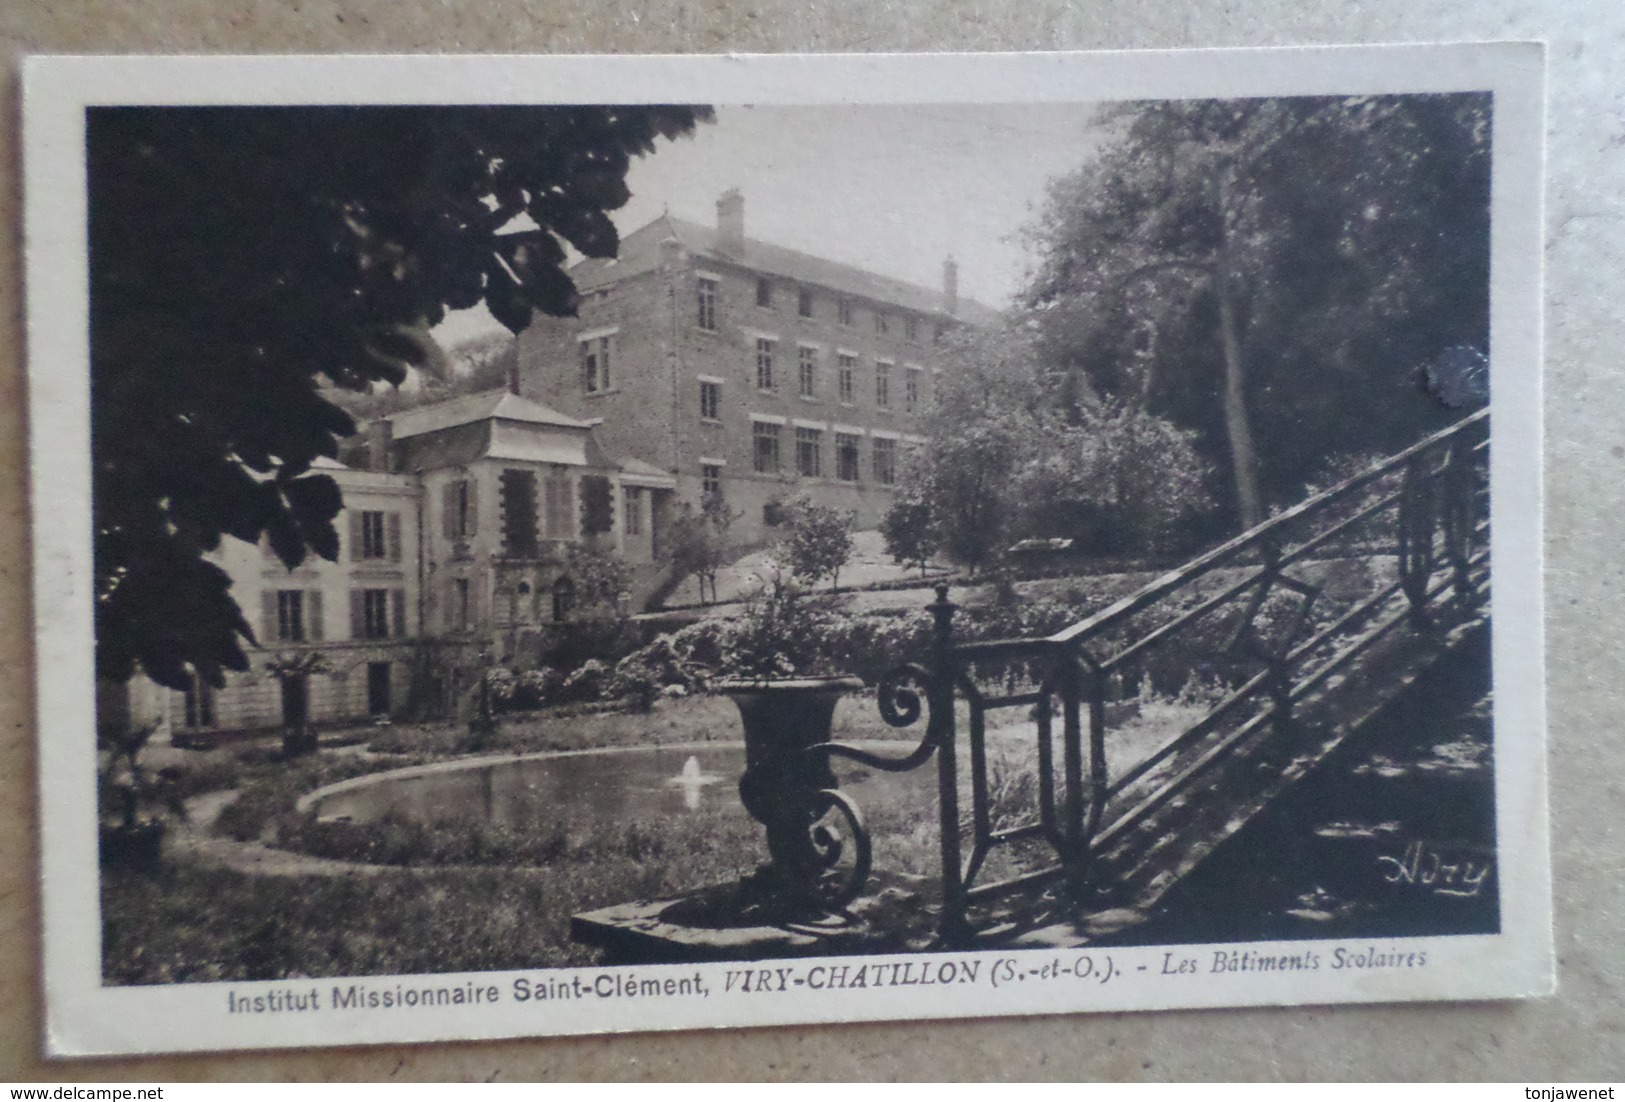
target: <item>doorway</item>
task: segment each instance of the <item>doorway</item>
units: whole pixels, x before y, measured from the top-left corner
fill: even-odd
[[[391,662],[372,662],[367,665],[367,711],[370,716],[388,716],[391,711]]]

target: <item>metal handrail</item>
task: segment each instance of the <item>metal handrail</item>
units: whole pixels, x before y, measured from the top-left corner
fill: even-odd
[[[929,727],[906,767],[937,760],[942,859],[941,935],[950,942],[967,938],[970,901],[1060,876],[1080,898],[1094,854],[1261,730],[1289,730],[1294,708],[1336,671],[1401,625],[1429,631],[1446,615],[1441,599],[1448,592],[1458,615],[1474,615],[1487,590],[1487,519],[1474,516],[1487,487],[1488,411],[1482,409],[1204,553],[1090,616],[1042,637],[956,641],[953,604],[939,585],[932,656],[881,683],[882,712],[895,727],[914,722],[923,699]],[[1108,767],[1107,709],[1114,676],[1137,676],[1136,665],[1194,625],[1238,603],[1245,603],[1229,647],[1216,657],[1258,668],[1237,676],[1225,695],[1182,730],[1114,774]],[[990,710],[1031,707],[1038,758],[1039,821],[994,829],[989,804],[985,716]],[[1338,540],[1378,525],[1384,552],[1394,555],[1395,574],[1324,624],[1310,625],[1307,615],[1325,587],[1287,572]],[[976,884],[992,848],[1038,837],[1049,842],[1058,862],[991,883]],[[1246,573],[1161,623],[1137,630],[1134,619],[1254,552]],[[956,698],[969,707],[972,819],[971,853],[962,863]],[[987,696],[975,686],[976,669],[1024,663],[1035,689]],[[1299,603],[1281,640],[1261,640],[1257,620],[1272,591],[1296,594]],[[1396,475],[1401,483],[1343,517],[1333,510],[1364,489]],[[1367,537],[1359,556],[1370,563],[1375,537]],[[901,687],[903,679],[921,686],[919,695]],[[899,701],[912,702],[912,712],[900,716]]]

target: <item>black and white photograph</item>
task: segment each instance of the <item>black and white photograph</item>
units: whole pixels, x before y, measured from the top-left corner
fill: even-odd
[[[551,59],[32,59],[26,88],[31,408],[48,1043],[63,1053],[235,1048],[1172,1007],[1518,997],[1550,990],[1540,599],[1539,48],[1513,45],[1097,55]]]

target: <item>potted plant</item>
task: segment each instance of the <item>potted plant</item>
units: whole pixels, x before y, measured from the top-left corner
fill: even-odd
[[[722,641],[721,679],[713,687],[735,700],[744,726],[746,768],[738,787],[746,810],[765,826],[771,862],[768,880],[779,900],[790,909],[828,910],[849,901],[862,887],[868,873],[868,840],[857,807],[841,794],[827,754],[807,751],[830,741],[834,709],[841,695],[864,687],[860,679],[839,674],[819,615],[779,570],[769,569]]]
[[[151,868],[157,864],[166,830],[165,812],[184,822],[186,808],[168,770],[152,771],[140,761],[140,755],[159,726],[156,720],[125,731],[101,731],[97,739],[106,758],[98,779],[101,820],[99,827],[99,850],[101,863],[117,866]]]

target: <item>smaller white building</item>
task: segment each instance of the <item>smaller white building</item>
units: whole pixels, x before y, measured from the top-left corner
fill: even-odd
[[[615,462],[596,444],[593,422],[574,419],[506,391],[492,391],[395,414],[368,425],[363,468],[322,460],[315,469],[335,479],[343,495],[337,562],[312,556],[290,571],[270,549],[228,539],[214,559],[233,577],[232,593],[258,637],[248,673],[229,674],[223,690],[200,684],[178,693],[138,677],[128,686],[101,686],[101,723],[158,721],[175,741],[206,740],[222,733],[281,728],[304,723],[334,725],[453,709],[484,662],[536,651],[539,636],[574,615],[568,550],[584,542],[622,556],[636,579],[627,601],[640,601],[660,580],[660,544],[675,487],[674,478],[640,461]]]

